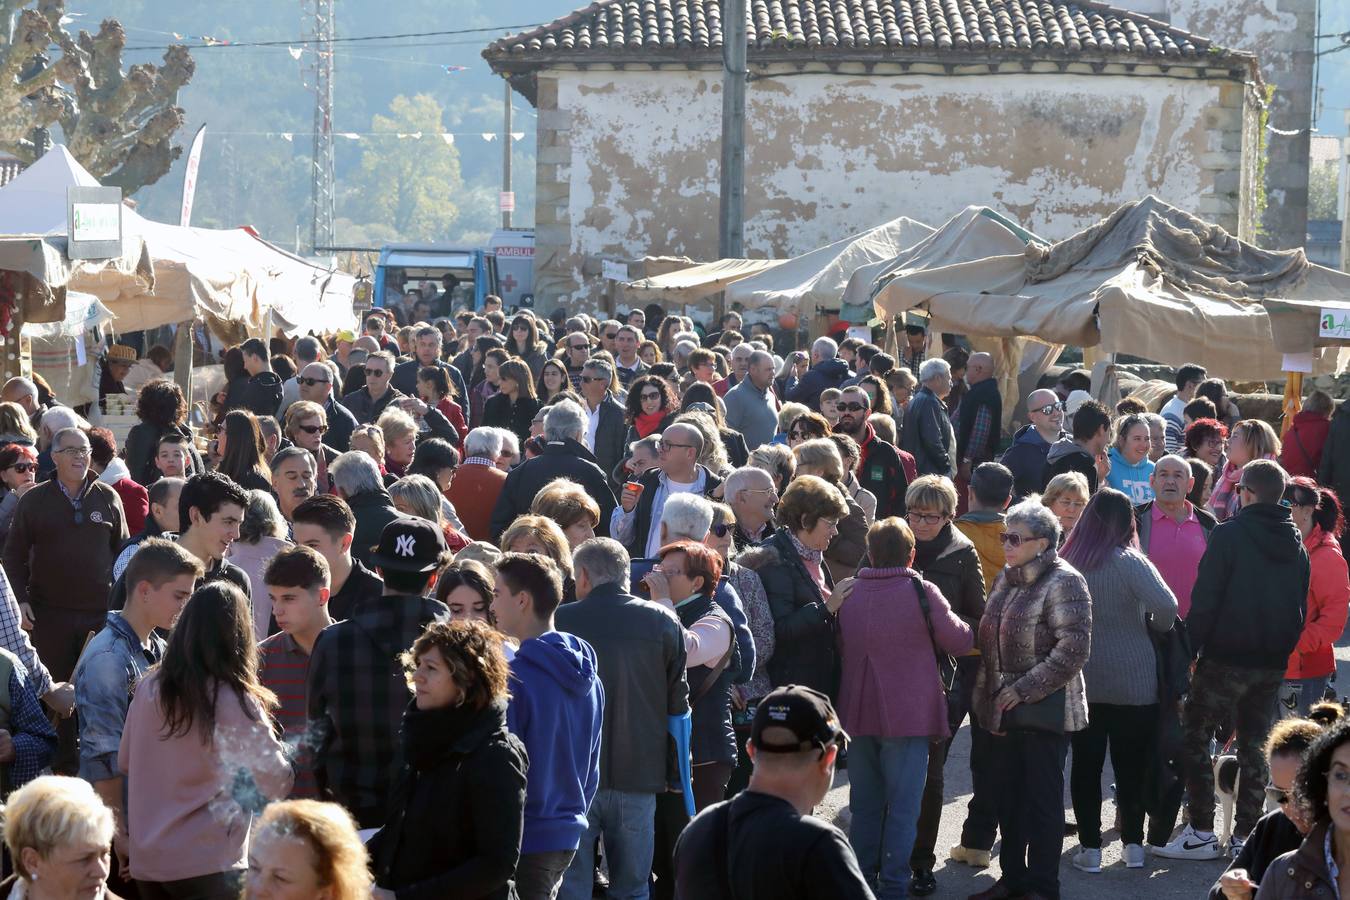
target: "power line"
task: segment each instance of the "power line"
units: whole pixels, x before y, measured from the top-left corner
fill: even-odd
[[[202,42],[194,44],[129,46],[123,49],[128,51],[147,50],[165,50],[172,46],[185,46],[189,49],[212,49],[224,47],[281,47],[305,44],[327,44],[395,40],[507,31],[537,27],[541,23],[529,23],[451,30],[396,33],[392,34],[326,38],[316,37],[269,41],[233,41],[200,36],[193,36]]]

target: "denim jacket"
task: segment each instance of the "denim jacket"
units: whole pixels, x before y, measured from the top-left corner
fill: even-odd
[[[150,668],[162,658],[166,642],[157,634],[151,633],[149,648],[143,647],[136,633],[119,612],[108,612],[106,627],[90,640],[80,657],[73,675],[78,715],[80,752],[79,775],[92,783],[118,777],[117,758],[125,721],[135,687]]]

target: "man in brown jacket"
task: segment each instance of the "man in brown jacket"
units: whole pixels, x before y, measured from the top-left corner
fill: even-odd
[[[33,487],[20,499],[4,549],[3,563],[26,622],[30,624],[33,645],[55,681],[69,680],[87,636],[100,630],[106,622],[113,561],[128,532],[120,499],[112,487],[99,481],[90,468],[90,442],[82,430],[64,427],[53,436],[52,453],[56,468],[52,478]],[[73,729],[62,728],[56,769],[75,765]]]

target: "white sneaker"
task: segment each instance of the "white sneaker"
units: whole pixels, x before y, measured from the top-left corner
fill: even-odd
[[[1229,841],[1228,850],[1229,857],[1236,860],[1243,848],[1246,839],[1232,834]]]
[[[1142,868],[1144,865],[1145,857],[1143,845],[1138,844],[1125,844],[1123,852],[1123,857],[1126,868]]]
[[[1087,873],[1101,873],[1101,849],[1080,848],[1073,858],[1072,863],[1074,868]]]
[[[1154,854],[1159,857],[1182,860],[1214,860],[1222,857],[1217,837],[1212,832],[1205,838],[1188,823],[1180,835],[1170,843],[1165,846],[1155,848]]]

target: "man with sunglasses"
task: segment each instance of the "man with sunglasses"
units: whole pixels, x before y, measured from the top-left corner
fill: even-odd
[[[592,346],[590,337],[585,332],[569,332],[565,337],[563,343],[564,352],[563,361],[572,390],[580,392],[582,374],[586,363],[590,356]]]
[[[56,682],[68,681],[88,633],[100,631],[106,618],[113,562],[128,531],[119,494],[91,470],[91,442],[82,430],[68,426],[54,433],[51,448],[55,469],[53,476],[25,493],[18,502],[3,553],[4,568],[24,618],[32,626],[32,644]],[[76,758],[73,727],[62,729],[61,751],[56,764],[58,771],[71,771]]]
[[[612,474],[625,454],[628,428],[625,406],[617,400],[609,390],[612,380],[611,362],[603,358],[588,360],[584,367],[580,387],[588,418],[586,441],[602,471],[612,479]],[[620,486],[611,480],[611,487]]]
[[[848,840],[838,829],[811,814],[832,787],[837,756],[849,741],[827,696],[811,689],[792,685],[775,689],[758,704],[747,749],[754,766],[748,789],[732,799],[706,808],[683,830],[675,850],[677,900],[800,900],[829,897],[839,900],[871,900],[872,896]]]
[[[1012,444],[998,461],[1014,474],[1013,503],[1017,502],[1026,496],[1040,491],[1045,481],[1044,474],[1047,453],[1051,445],[1068,436],[1063,428],[1064,406],[1053,390],[1039,389],[1029,395],[1026,402],[1029,423],[1015,433]]]
[[[1189,816],[1187,827],[1172,843],[1154,850],[1155,855],[1173,859],[1216,859],[1222,850],[1214,833],[1214,772],[1208,744],[1215,726],[1235,726],[1239,771],[1234,832],[1227,851],[1235,857],[1261,814],[1266,771],[1262,748],[1271,725],[1289,656],[1297,645],[1303,629],[1311,571],[1309,557],[1288,506],[1282,504],[1288,475],[1274,461],[1257,459],[1242,467],[1238,488],[1241,506],[1238,514],[1213,528],[1191,592],[1191,607],[1186,622],[1193,651],[1198,657],[1183,715],[1182,757]]]
[[[853,386],[844,389],[837,403],[838,418],[834,430],[852,437],[859,446],[861,453],[857,477],[862,487],[877,497],[876,519],[881,519],[892,516],[903,516],[906,510],[905,497],[915,466],[913,457],[880,438],[868,419],[870,412],[870,397],[861,386]]]
[[[365,383],[363,387],[344,396],[342,402],[361,425],[373,424],[390,404],[406,395],[392,386],[391,381],[394,370],[393,355],[385,350],[369,354],[364,365]]]
[[[325,363],[315,362],[305,366],[298,377],[299,399],[315,403],[322,407],[327,418],[328,430],[323,441],[339,453],[346,452],[350,447],[350,437],[357,424],[356,416],[333,397],[334,385],[332,370]]]

